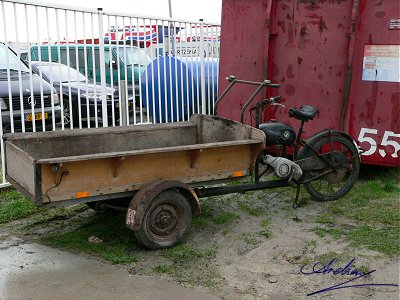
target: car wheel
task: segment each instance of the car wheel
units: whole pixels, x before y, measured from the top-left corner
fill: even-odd
[[[64,99],[63,104],[63,119],[64,127],[71,127],[71,122],[73,122],[73,127],[76,127],[78,123],[78,117],[76,113],[71,109],[70,104],[68,99]]]
[[[69,99],[64,99],[63,104],[63,112],[62,110],[63,118],[63,122],[65,127],[69,127],[71,122],[71,111],[70,106],[68,100]]]

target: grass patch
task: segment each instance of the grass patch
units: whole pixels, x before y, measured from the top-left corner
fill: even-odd
[[[97,255],[115,264],[134,262],[138,260],[136,256],[131,254],[130,250],[137,247],[136,241],[132,232],[124,224],[124,214],[106,214],[104,215],[96,215],[92,217],[86,222],[79,227],[71,231],[64,234],[50,235],[40,239],[41,242],[53,247],[70,249],[76,252],[84,252]],[[104,241],[98,244],[89,242],[88,239],[92,235]]]
[[[174,275],[175,274],[175,270],[172,265],[160,265],[154,268],[155,273],[156,272],[162,274]]]
[[[264,219],[260,221],[260,226],[264,228],[268,227],[270,223],[271,222],[267,219]]]
[[[268,230],[266,229],[261,231],[260,230],[259,235],[266,237],[264,238],[268,238],[272,237],[272,233]]]
[[[261,241],[255,238],[253,234],[249,233],[242,233],[242,237],[245,242],[250,245],[256,245],[261,243]]]
[[[334,220],[328,216],[318,216],[316,219],[316,223],[323,224],[325,224],[330,225],[335,224]]]
[[[240,218],[240,216],[234,213],[230,212],[224,212],[222,213],[213,218],[214,223],[219,224],[224,224],[228,223],[232,221]]]
[[[400,216],[399,201],[400,197],[399,174],[398,169],[388,169],[374,167],[364,168],[358,181],[349,194],[342,198],[327,205],[327,211],[315,220],[321,224],[332,225],[336,223],[343,223],[337,227],[329,228],[316,227],[314,231],[318,236],[323,237],[329,234],[336,238],[341,237],[348,241],[355,247],[363,246],[371,250],[378,251],[389,256],[400,255]],[[346,226],[346,220],[348,220],[355,225]]]
[[[400,231],[400,227],[398,226],[391,228],[374,228],[367,226],[361,226],[351,231],[346,234],[346,239],[350,241],[352,246],[357,247],[361,246],[365,246],[369,249],[383,253],[390,256],[396,255],[400,255],[400,245],[399,241]]]
[[[5,190],[0,193],[0,224],[6,223],[14,220],[24,218],[30,215],[36,211],[36,208],[32,202],[27,199],[21,194],[15,190],[9,189],[10,190]]]
[[[239,203],[239,209],[248,214],[256,217],[260,216],[264,213],[264,209],[261,207],[252,207],[247,204],[242,202],[243,203]]]
[[[333,238],[337,239],[341,237],[343,232],[343,229],[339,228],[331,228],[315,227],[314,229],[314,233],[318,235],[320,237],[324,237],[328,234],[330,234]]]
[[[153,270],[156,272],[166,274],[174,278],[176,281],[194,286],[199,285],[210,287],[215,285],[220,276],[211,262],[215,259],[217,252],[217,246],[211,246],[210,248],[199,250],[195,249],[188,244],[181,244],[170,249],[164,249],[160,251],[163,256],[171,261],[172,264],[166,264],[158,266]]]

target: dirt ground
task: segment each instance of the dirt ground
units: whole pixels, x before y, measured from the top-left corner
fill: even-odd
[[[137,262],[112,266],[100,257],[74,250],[82,257],[99,260],[104,266],[120,270],[123,275],[129,274],[143,277],[147,280],[166,280],[172,283],[177,282],[185,286],[200,288],[204,298],[210,294],[223,299],[376,299],[399,299],[399,286],[365,286],[337,289],[308,296],[306,295],[347,281],[356,277],[347,275],[319,274],[301,274],[300,269],[305,265],[303,272],[310,272],[316,262],[321,262],[325,265],[336,258],[330,266],[334,269],[343,268],[354,258],[350,270],[358,269],[364,273],[375,270],[369,275],[347,283],[347,285],[386,284],[399,284],[399,257],[389,256],[352,244],[343,239],[336,239],[329,235],[322,236],[317,234],[315,228],[332,225],[317,222],[318,218],[326,209],[327,203],[319,203],[308,200],[305,206],[295,209],[291,207],[292,190],[285,190],[264,191],[209,198],[203,202],[203,217],[194,220],[194,225],[187,241],[180,249],[185,253],[180,256],[181,262],[177,261],[175,252],[157,251],[149,251],[136,246],[128,247],[131,254],[137,255]],[[54,218],[42,223],[33,217],[11,222],[0,226],[0,240],[6,241],[16,239],[15,245],[11,242],[3,243],[0,249],[0,258],[6,254],[6,250],[24,243],[32,243],[44,236],[68,231],[84,224],[85,220],[96,217],[94,212],[89,209],[81,209],[65,218]],[[340,220],[350,227],[358,225],[345,220]],[[198,255],[191,263],[190,253]],[[193,293],[188,299],[195,299],[197,294]],[[213,255],[201,255],[201,253],[213,253]],[[184,261],[186,253],[189,261]],[[217,216],[224,216],[223,220]]]

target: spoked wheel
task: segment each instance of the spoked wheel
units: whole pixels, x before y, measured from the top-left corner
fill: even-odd
[[[64,99],[63,104],[63,115],[64,125],[65,127],[69,127],[71,122],[71,118],[72,118],[70,106],[68,100],[69,99]]]
[[[168,247],[171,247],[183,241],[187,235],[191,225],[192,217],[192,213],[190,205],[184,195],[175,190],[170,189],[162,192],[152,200],[151,204],[149,205],[144,214],[142,225],[139,230],[134,231],[135,236],[140,243],[151,249],[156,249]]]
[[[304,176],[305,180],[321,176],[316,179],[305,184],[304,184],[307,191],[316,201],[329,201],[338,199],[348,193],[356,182],[359,173],[360,165],[360,161],[358,151],[354,144],[348,139],[340,135],[336,135],[331,137],[327,136],[320,139],[312,144],[311,145],[317,152],[327,158],[333,165],[333,167],[327,166],[321,169],[305,172]],[[308,148],[305,157],[317,156]]]

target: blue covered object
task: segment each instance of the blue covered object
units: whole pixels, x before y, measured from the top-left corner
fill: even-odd
[[[177,121],[186,120],[191,113],[201,111],[201,85],[201,62],[194,59],[190,60],[190,58],[182,60],[175,57],[167,56],[162,56],[157,58],[147,66],[147,70],[142,73],[141,82],[141,89],[143,101],[143,105],[148,108],[149,113],[157,123],[173,122]],[[218,63],[216,60],[205,63],[205,76],[206,90],[207,112],[212,110],[213,103],[217,96],[217,85]]]

